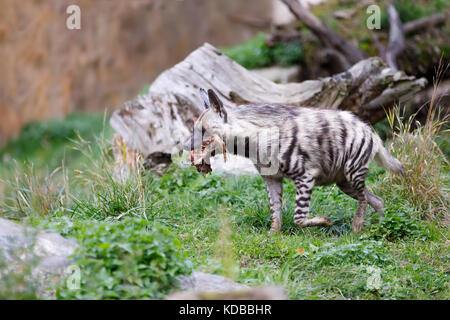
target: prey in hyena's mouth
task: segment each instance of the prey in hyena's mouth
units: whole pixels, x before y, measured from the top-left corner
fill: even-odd
[[[214,135],[208,140],[203,141],[199,150],[198,154],[193,150],[190,151],[190,159],[192,166],[195,166],[198,172],[200,172],[204,177],[208,173],[212,172],[211,165],[209,159],[215,156],[215,149],[214,151],[215,142]],[[224,158],[226,158],[225,153],[224,154]]]
[[[382,141],[372,128],[348,111],[268,104],[249,104],[227,109],[212,89],[207,92],[201,88],[200,93],[206,108],[195,123],[189,146],[191,163],[204,175],[211,171],[210,157],[220,153],[226,158],[227,152],[249,158],[253,163],[265,182],[269,196],[272,225],[271,232],[278,232],[281,228],[282,180],[286,178],[293,180],[296,190],[296,206],[294,214],[294,222],[298,227],[329,226],[333,223],[327,216],[309,217],[309,207],[313,186],[336,183],[340,190],[358,201],[358,208],[353,221],[353,228],[355,232],[362,230],[367,203],[371,206],[382,215],[383,200],[366,189],[365,180],[371,161],[375,159],[378,164],[396,173],[404,174],[402,164],[385,149]],[[267,136],[266,132],[276,132]]]

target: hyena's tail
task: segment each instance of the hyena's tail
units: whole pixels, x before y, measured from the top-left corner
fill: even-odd
[[[406,174],[404,169],[403,166],[399,160],[392,156],[386,148],[385,148],[383,143],[381,139],[378,135],[374,134],[374,139],[376,143],[378,150],[375,156],[375,162],[379,165],[395,173],[400,174],[404,177],[406,177]]]

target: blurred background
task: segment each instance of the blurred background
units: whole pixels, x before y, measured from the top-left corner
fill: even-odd
[[[28,0],[24,1],[2,0],[0,4],[0,112],[0,142],[5,143],[8,138],[15,136],[23,125],[31,120],[61,117],[75,110],[91,111],[120,107],[123,102],[134,97],[146,85],[165,69],[180,61],[191,51],[206,42],[219,46],[231,46],[254,36],[254,28],[242,24],[230,22],[230,14],[249,13],[263,21],[271,17],[271,0],[188,0],[184,1],[170,0],[133,0],[129,1],[91,0]],[[81,7],[81,30],[67,30],[66,25],[66,9],[71,3]]]
[[[307,30],[293,18],[288,9],[279,0],[132,0],[128,1],[110,0],[28,0],[24,1],[1,0],[0,8],[0,146],[17,135],[22,127],[31,121],[63,117],[75,111],[96,111],[111,110],[121,107],[124,101],[131,99],[150,84],[159,73],[185,58],[193,50],[207,41],[219,48],[230,48],[226,53],[246,67],[252,69],[277,65],[303,67],[290,71],[283,81],[300,81],[336,73],[333,61],[318,61],[317,53],[321,46],[317,41],[309,39]],[[383,1],[319,0],[302,0],[306,5],[335,32],[351,40],[369,55],[378,55],[377,41],[386,41],[388,24]],[[400,61],[401,69],[416,77],[424,76],[432,82],[440,56],[448,57],[449,40],[448,21],[443,26],[413,35],[415,45],[407,48]],[[449,0],[396,1],[402,23],[448,10]],[[365,27],[366,7],[373,2],[382,5],[382,31],[377,40],[370,37],[372,32]],[[280,27],[294,24],[293,30],[303,30],[304,36],[293,33],[282,34],[282,41],[285,45],[270,52],[267,43]],[[81,30],[67,30],[66,25],[66,7],[76,3],[81,9]]]

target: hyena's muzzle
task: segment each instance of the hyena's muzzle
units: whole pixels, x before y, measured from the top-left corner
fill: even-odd
[[[224,142],[221,138],[216,135],[213,135],[207,139],[202,133],[201,137],[194,133],[191,138],[187,145],[185,145],[185,149],[189,151],[189,156],[191,164],[196,167],[197,171],[202,173],[204,176],[212,171],[210,158],[216,156],[216,151],[220,151],[224,157],[224,161],[226,161],[226,146]]]

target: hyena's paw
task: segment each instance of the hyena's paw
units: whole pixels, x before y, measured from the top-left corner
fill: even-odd
[[[310,219],[306,219],[297,221],[295,221],[295,224],[299,227],[303,228],[306,227],[319,226],[328,227],[332,225],[334,223],[326,216],[317,216]]]
[[[329,226],[333,225],[333,223],[329,217],[325,216],[317,216],[311,219],[313,220],[317,219],[317,226],[329,227]]]
[[[281,231],[281,224],[272,224],[272,226],[269,232],[270,235],[279,234]]]
[[[364,218],[365,217],[356,215],[353,221],[352,230],[356,233],[360,232],[363,228],[364,222]]]
[[[275,235],[280,233],[281,231],[282,230],[278,229],[271,228],[269,232],[270,235]]]

